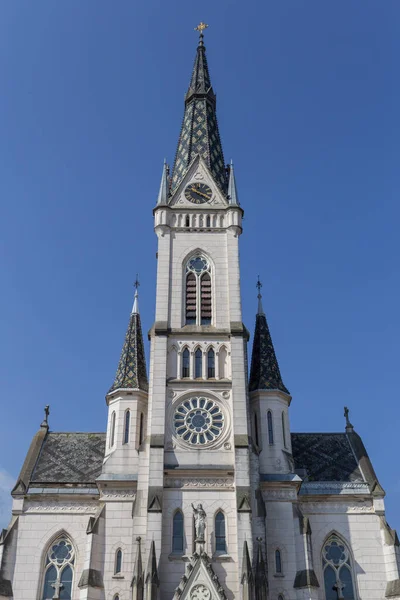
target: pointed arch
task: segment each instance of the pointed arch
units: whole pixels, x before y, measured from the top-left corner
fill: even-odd
[[[183,554],[184,550],[184,517],[183,512],[178,508],[173,515],[172,524],[172,554]]]
[[[116,414],[114,410],[111,415],[110,425],[110,429],[109,446],[111,449],[114,445],[115,441],[115,426]]]
[[[340,587],[341,597],[345,600],[355,600],[358,598],[356,580],[354,568],[354,561],[350,546],[340,533],[333,531],[326,537],[322,547],[322,562],[325,596],[325,600],[337,600],[338,594],[338,586]]]
[[[141,446],[144,440],[144,416],[143,412],[140,413],[139,426],[139,438],[138,436],[139,447]]]
[[[118,548],[115,554],[114,574],[117,575],[121,573],[122,569],[122,560],[123,556],[122,549]]]
[[[207,355],[207,379],[214,379],[215,377],[215,352],[213,348],[212,347],[208,350]]]
[[[185,297],[185,325],[209,325],[212,321],[212,282],[213,264],[209,256],[201,249],[196,249],[185,256],[182,264],[183,268]]]
[[[225,515],[222,510],[218,510],[215,516],[214,522],[215,540],[215,551],[218,553],[227,553],[226,534],[226,530]]]
[[[282,432],[284,448],[287,448],[286,429],[285,418],[285,413],[283,410],[281,415],[282,427]]]
[[[271,410],[267,410],[267,416],[268,436],[268,440],[270,445],[274,445],[274,440],[273,421],[272,414]]]
[[[282,559],[282,555],[281,551],[278,547],[275,551],[274,559],[275,561],[275,574],[281,575],[283,572]]]
[[[194,354],[194,376],[197,380],[198,379],[202,378],[203,374],[203,352],[200,346],[199,346],[195,349]]]
[[[125,412],[124,417],[124,431],[123,444],[125,444],[129,443],[130,435],[130,411],[128,408]]]
[[[53,599],[56,592],[61,590],[63,599],[68,600],[72,600],[72,589],[76,554],[75,547],[70,536],[64,530],[60,530],[57,534],[53,536],[46,546],[42,560],[42,567],[41,588],[39,598],[42,600],[49,600]]]
[[[182,350],[182,362],[181,360],[182,366],[182,378],[189,378],[190,376],[190,351],[189,349],[186,345]]]
[[[219,379],[227,379],[228,377],[228,351],[225,345],[223,345],[219,348],[218,355],[218,369]]]

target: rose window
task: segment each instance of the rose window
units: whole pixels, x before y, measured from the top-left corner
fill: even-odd
[[[214,441],[221,435],[224,425],[224,416],[218,404],[213,400],[202,397],[196,397],[183,401],[176,409],[174,415],[174,425],[176,434],[186,442],[195,445],[202,445],[210,443]]]

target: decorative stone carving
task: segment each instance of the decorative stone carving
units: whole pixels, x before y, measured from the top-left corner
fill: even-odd
[[[94,502],[81,504],[83,503],[65,502],[61,503],[55,502],[29,502],[24,509],[24,512],[35,513],[47,512],[62,513],[84,513],[91,512],[95,513],[98,507],[98,504]]]
[[[200,542],[204,542],[205,538],[204,539],[205,534],[206,522],[206,514],[203,508],[201,503],[198,503],[197,508],[192,504],[192,506],[194,513],[195,525],[196,537],[196,541]]]
[[[210,600],[211,596],[210,590],[204,585],[202,584],[198,584],[192,588],[190,595],[191,600]]]
[[[123,489],[110,489],[106,490],[102,490],[101,499],[108,500],[113,500],[117,501],[126,500],[131,500],[129,501],[135,500],[136,496],[136,492],[131,490]]]
[[[191,479],[177,479],[167,478],[164,485],[168,488],[233,488],[233,478],[213,478]]]
[[[372,502],[368,501],[363,502],[349,502],[327,503],[307,502],[301,504],[301,509],[304,514],[323,513],[323,514],[336,513],[350,514],[353,513],[374,513],[374,508]]]

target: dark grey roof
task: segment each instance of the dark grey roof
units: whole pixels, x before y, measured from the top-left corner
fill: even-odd
[[[188,91],[185,98],[185,110],[172,175],[172,191],[176,190],[186,171],[196,155],[200,155],[205,161],[210,169],[216,183],[223,192],[227,193],[228,184],[225,164],[216,113],[216,98],[211,83],[205,50],[202,38],[200,38],[195,59],[192,75]]]
[[[289,392],[283,383],[277,359],[267,321],[264,313],[259,313],[256,317],[256,322],[253,345],[249,384],[249,391],[262,390],[268,390],[277,389],[289,394]]]
[[[63,433],[49,432],[45,440],[30,480],[30,486],[42,483],[60,483],[93,484],[101,472],[105,448],[106,433]]]
[[[145,355],[140,316],[139,312],[132,312],[129,322],[114,382],[108,393],[120,388],[129,389],[139,389],[148,392],[148,381],[147,377]]]
[[[308,481],[364,482],[364,480],[348,438],[347,434],[343,433],[291,433],[292,445],[292,452],[296,470],[299,469],[306,469]]]

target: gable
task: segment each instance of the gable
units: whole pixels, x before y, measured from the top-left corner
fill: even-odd
[[[188,168],[182,180],[170,199],[169,206],[176,208],[206,209],[213,208],[221,208],[223,209],[228,207],[228,203],[214,179],[205,161],[198,155],[197,155]],[[186,198],[185,193],[186,188],[191,184],[197,184],[199,183],[204,184],[210,188],[212,193],[211,200],[207,201],[202,204],[198,204],[191,202]]]

